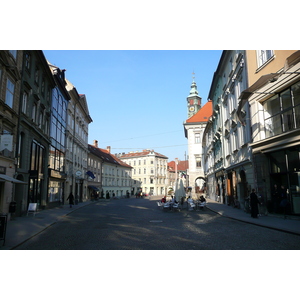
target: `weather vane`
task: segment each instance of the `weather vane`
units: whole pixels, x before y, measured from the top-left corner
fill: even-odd
[[[192,77],[194,82],[195,76],[194,70],[192,73],[193,76]]]

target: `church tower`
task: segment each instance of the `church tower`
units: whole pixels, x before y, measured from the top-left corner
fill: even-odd
[[[201,102],[202,98],[198,95],[197,86],[195,80],[195,73],[193,73],[193,81],[191,87],[190,93],[188,97],[187,98],[188,117],[189,118],[196,114],[200,109],[201,107]]]

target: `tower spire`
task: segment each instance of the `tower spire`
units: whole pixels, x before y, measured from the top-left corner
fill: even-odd
[[[195,81],[195,73],[193,70],[192,75],[192,80],[191,89],[189,94],[187,98],[188,112],[188,116],[189,118],[198,112],[201,107],[201,98],[198,94],[197,85]]]
[[[193,79],[190,92],[189,97],[192,96],[196,96],[198,95],[197,86],[195,80],[195,74],[193,70],[192,75],[192,79]]]

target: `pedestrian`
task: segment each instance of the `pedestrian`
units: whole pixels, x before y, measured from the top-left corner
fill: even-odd
[[[162,203],[166,203],[166,196],[164,196],[161,200]]]
[[[276,184],[275,183],[274,188],[272,194],[272,209],[274,213],[278,213],[279,212],[280,198],[280,194]]]
[[[285,216],[287,207],[288,204],[287,191],[284,186],[285,185],[282,185],[280,191],[280,204],[281,212],[285,213],[284,214]]]
[[[74,197],[71,191],[67,199],[67,201],[69,201],[70,208],[72,208],[72,205],[74,205]]]
[[[258,213],[259,211],[258,207],[259,201],[257,196],[255,192],[255,189],[252,189],[252,191],[250,195],[251,214],[251,217],[254,218],[258,218]]]

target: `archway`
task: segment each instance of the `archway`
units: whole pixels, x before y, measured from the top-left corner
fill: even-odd
[[[196,178],[194,183],[195,191],[196,194],[201,194],[205,192],[206,186],[206,178],[205,178],[201,176],[200,176]]]

